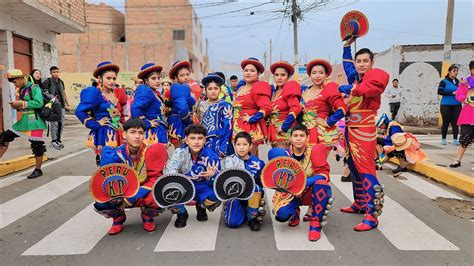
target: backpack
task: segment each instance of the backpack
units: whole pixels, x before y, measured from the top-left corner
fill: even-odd
[[[60,121],[61,120],[62,112],[62,106],[55,96],[45,92],[42,92],[43,99],[44,103],[45,103],[43,107],[39,109],[38,110],[37,112],[41,119],[45,121],[54,122]]]
[[[54,95],[48,93],[42,90],[41,89],[44,104],[43,107],[34,109],[36,113],[42,120],[52,122],[56,122],[61,120],[62,110],[62,106],[61,104]],[[35,85],[31,85],[29,89],[31,93],[32,87]]]

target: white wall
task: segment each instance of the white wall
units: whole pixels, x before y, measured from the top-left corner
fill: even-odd
[[[391,86],[391,80],[395,78],[399,79],[402,92],[401,106],[397,118],[401,123],[420,124],[437,123],[439,107],[439,100],[437,94],[437,86],[441,78],[438,71],[431,65],[424,62],[441,62],[443,57],[443,51],[440,49],[435,49],[420,51],[414,51],[402,52],[402,46],[397,46],[376,55],[375,60],[375,67],[383,69],[390,74],[390,79],[389,86]],[[461,50],[454,49],[451,55],[452,59],[451,62],[460,64],[461,68],[458,77],[464,77],[469,75],[469,61],[474,59],[474,54],[472,50],[466,49]],[[390,113],[387,96],[385,92],[382,96],[382,104],[379,113]],[[399,74],[399,68],[400,62],[419,62],[410,65]]]
[[[21,21],[7,13],[0,11],[0,64],[5,65],[6,69],[4,72],[14,67],[13,54],[13,44],[12,35],[14,34],[33,39],[32,40],[33,56],[33,68],[37,68],[41,70],[44,78],[49,77],[49,67],[58,64],[58,52],[56,44],[56,33],[47,30],[34,24]],[[4,128],[7,129],[11,127],[12,123],[16,122],[16,116],[15,111],[11,109],[9,104],[10,98],[14,93],[14,86],[5,79],[2,78],[2,87],[4,91],[2,95],[3,119]],[[51,52],[45,52],[43,43],[48,43],[51,47]],[[10,93],[5,92],[5,88],[10,88]]]

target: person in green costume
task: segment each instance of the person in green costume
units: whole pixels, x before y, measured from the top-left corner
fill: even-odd
[[[11,129],[4,131],[0,133],[0,157],[1,159],[8,148],[8,144],[18,137],[27,138],[31,143],[31,148],[35,157],[36,163],[34,171],[28,176],[28,179],[36,178],[43,175],[41,168],[44,153],[46,152],[46,147],[43,138],[43,132],[47,127],[46,123],[39,116],[37,112],[38,109],[43,107],[44,103],[42,93],[40,87],[27,81],[26,77],[21,70],[15,69],[11,69],[5,74],[5,78],[10,82],[14,84],[16,88],[19,88],[18,92],[19,96],[18,99],[10,102],[11,107],[21,113],[21,118],[14,124],[13,124]]]

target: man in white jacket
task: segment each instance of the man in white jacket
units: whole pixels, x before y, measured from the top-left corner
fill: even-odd
[[[392,82],[392,87],[388,88],[387,91],[388,99],[390,108],[391,116],[391,120],[395,120],[396,117],[401,103],[401,90],[399,87],[399,83],[398,79],[393,79]]]

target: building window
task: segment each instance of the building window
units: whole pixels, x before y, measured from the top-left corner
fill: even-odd
[[[185,40],[185,30],[173,30],[173,40]]]

